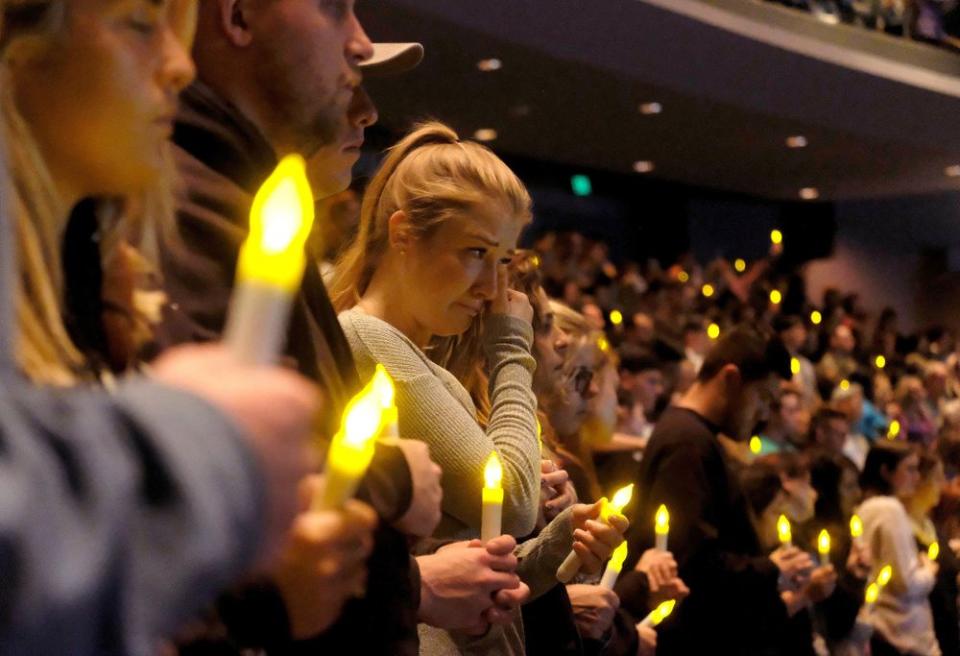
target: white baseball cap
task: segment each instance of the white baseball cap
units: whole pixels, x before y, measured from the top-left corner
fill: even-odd
[[[374,43],[374,55],[369,59],[360,64],[360,68],[365,76],[387,76],[402,73],[413,69],[420,63],[424,55],[424,47],[419,43],[413,42],[409,43]]]

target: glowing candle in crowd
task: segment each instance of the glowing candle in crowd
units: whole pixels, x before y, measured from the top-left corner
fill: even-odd
[[[777,229],[773,229],[770,234],[770,239],[773,244],[781,244],[783,240],[783,236],[781,231]]]
[[[655,529],[656,541],[655,546],[657,550],[667,551],[669,528],[669,512],[665,505],[661,504],[658,509],[655,515]]]
[[[928,548],[927,555],[930,561],[935,561],[938,559],[940,551],[939,543],[935,540],[930,544]]]
[[[625,506],[631,501],[634,485],[630,484],[617,490],[611,500],[602,499],[601,511],[600,516],[601,521],[608,522],[610,517],[615,514],[620,514]],[[575,551],[571,551],[557,570],[556,577],[561,583],[568,583],[577,573],[581,565],[579,557]]]
[[[901,423],[895,419],[890,422],[887,433],[887,439],[893,440],[897,438],[900,433],[901,429]]]
[[[749,448],[752,454],[757,455],[761,454],[762,448],[762,441],[759,436],[753,435],[749,441]]]
[[[827,530],[823,529],[818,536],[817,547],[820,558],[820,565],[825,566],[830,564],[830,559],[831,539]]]
[[[615,309],[611,311],[609,316],[611,323],[615,326],[620,326],[623,322],[623,316],[621,311]]]
[[[383,427],[380,433],[380,437],[399,437],[398,418],[398,411],[395,401],[395,385],[383,365],[377,364],[373,380],[373,386],[380,400],[383,416]]]
[[[376,383],[376,375],[348,404],[344,411],[341,426],[331,442],[325,467],[325,480],[323,490],[312,502],[315,509],[327,509],[339,507],[354,494],[373,457],[375,440],[383,427],[384,413],[383,400],[381,396],[383,383]]]
[[[685,271],[681,270],[678,275],[678,279],[681,283],[685,283],[689,281],[690,277],[688,273]]]
[[[811,323],[814,325],[820,325],[822,321],[822,315],[819,311],[815,310],[811,312],[810,317]]]
[[[305,161],[297,154],[283,158],[255,195],[250,213],[250,231],[239,253],[235,288],[225,330],[225,341],[241,361],[252,363],[272,362],[282,350],[292,299],[300,285],[306,262],[304,245],[314,220],[314,202],[305,171]]]
[[[879,572],[877,578],[877,582],[881,588],[885,587],[888,584],[892,577],[892,566],[888,564],[883,567]]]
[[[884,369],[886,364],[886,360],[885,356],[881,355],[877,355],[875,359],[875,364],[878,369]]]
[[[491,452],[484,469],[484,476],[485,484],[482,491],[482,512],[481,539],[484,543],[502,534],[502,510],[504,495],[502,487],[502,466],[496,452]]]
[[[867,611],[872,610],[879,596],[880,588],[877,582],[871,582],[867,587],[865,593],[865,600]]]
[[[719,325],[715,323],[711,323],[708,327],[707,332],[709,339],[715,340],[719,338],[721,331]]]
[[[657,608],[650,612],[641,623],[641,625],[650,628],[655,627],[665,620],[672,612],[676,604],[676,600],[670,600],[660,604]]]
[[[850,381],[847,379],[842,379],[839,384],[839,387],[841,391],[848,391],[850,388]]]
[[[628,553],[628,546],[625,540],[615,549],[600,581],[600,586],[612,590],[622,569],[623,564]]]
[[[792,357],[790,363],[791,375],[795,376],[799,375],[801,370],[801,365],[799,359],[796,357]]]
[[[782,300],[782,294],[779,290],[775,289],[770,292],[769,297],[770,302],[775,305],[779,305]]]
[[[746,270],[746,263],[744,259],[739,258],[734,261],[734,267],[737,272],[742,273]]]
[[[777,531],[779,540],[782,546],[787,547],[792,547],[792,532],[790,523],[786,516],[781,514],[777,521]]]
[[[715,292],[714,288],[711,284],[707,283],[701,287],[701,292],[704,297],[709,298],[713,296]]]
[[[858,543],[863,534],[863,524],[861,518],[856,514],[852,514],[850,521],[850,534],[854,543]]]

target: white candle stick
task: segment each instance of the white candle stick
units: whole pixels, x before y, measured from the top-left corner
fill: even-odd
[[[658,509],[655,516],[655,548],[662,551],[667,551],[668,547],[669,521],[670,518],[668,510],[665,505],[661,504]]]
[[[240,360],[253,364],[273,363],[283,348],[292,300],[300,286],[306,261],[304,245],[314,220],[314,205],[303,159],[296,154],[284,158],[256,193],[250,212],[250,232],[240,251],[237,268],[236,284],[224,333],[224,340]]]
[[[484,543],[502,534],[502,509],[504,497],[502,486],[502,467],[496,452],[492,452],[486,464],[484,471],[485,484],[482,491],[482,512],[481,539]]]
[[[626,540],[616,548],[609,561],[599,584],[602,587],[612,590],[622,570],[622,567],[628,552],[628,546]]]

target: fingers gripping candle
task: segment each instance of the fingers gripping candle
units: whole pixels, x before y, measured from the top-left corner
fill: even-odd
[[[239,252],[236,285],[225,330],[225,341],[241,361],[256,364],[272,362],[283,348],[292,300],[300,286],[306,262],[304,244],[310,232],[314,217],[314,202],[306,175],[304,160],[298,155],[289,155],[281,161],[256,194],[251,208],[249,234]]]
[[[482,492],[482,510],[481,539],[484,543],[502,534],[502,510],[504,495],[502,487],[502,466],[496,452],[491,452],[484,469],[484,479],[485,483]]]
[[[620,514],[623,509],[631,500],[634,485],[631,484],[618,490],[614,495],[612,501],[607,501],[604,497],[601,509],[600,519],[605,522],[609,522],[609,518],[615,514]],[[575,551],[571,551],[558,569],[556,575],[557,579],[562,583],[566,583],[573,579],[579,570],[581,563],[579,557]]]

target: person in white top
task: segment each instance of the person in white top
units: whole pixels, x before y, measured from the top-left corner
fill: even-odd
[[[919,481],[918,454],[908,444],[890,441],[875,444],[869,451],[861,477],[861,484],[866,498],[857,511],[864,524],[863,540],[871,549],[875,573],[887,564],[892,567],[892,579],[883,589],[873,609],[865,609],[866,620],[875,630],[870,644],[873,656],[904,654],[930,656],[938,656],[942,653],[934,632],[932,614],[928,599],[936,579],[938,565],[919,552],[907,512],[898,498],[912,495]]]

